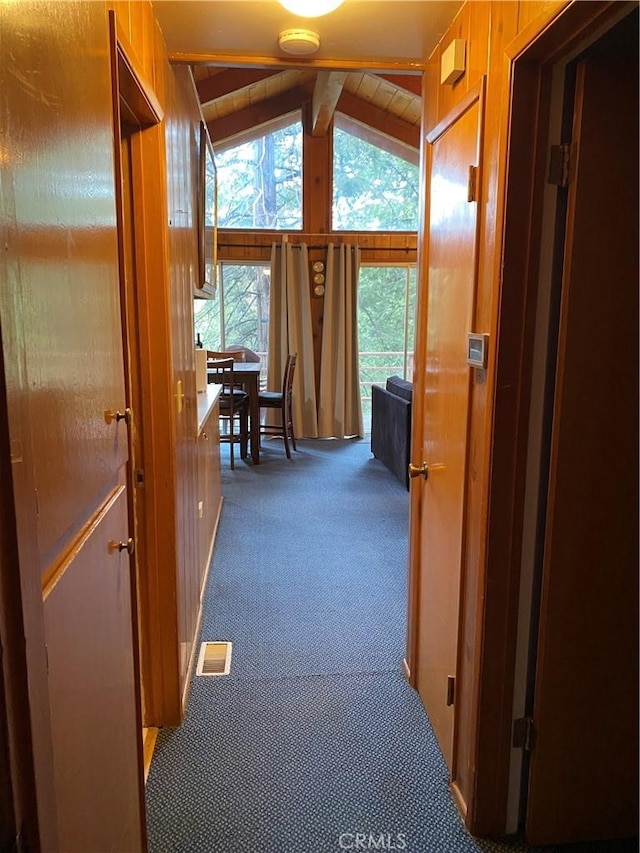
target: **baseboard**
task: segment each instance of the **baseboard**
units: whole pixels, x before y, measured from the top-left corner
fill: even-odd
[[[152,759],[159,729],[155,727],[150,727],[148,728],[143,728],[143,752],[144,774],[144,781],[147,782]]]
[[[467,804],[459,788],[455,782],[451,782],[451,788],[452,794],[456,805],[466,826],[467,814]]]
[[[403,658],[402,665],[403,672],[408,682],[411,683],[411,672],[408,664],[406,658]]]
[[[219,522],[221,516],[223,497],[221,497],[210,546],[205,570],[200,591],[197,620],[192,640],[192,646],[190,655],[182,698],[182,717],[185,714],[189,698],[192,680],[194,673],[195,664],[199,653],[199,647],[197,642],[200,632],[202,617],[202,601],[207,582],[215,544]]]

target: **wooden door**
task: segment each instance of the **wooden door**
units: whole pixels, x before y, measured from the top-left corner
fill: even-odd
[[[469,170],[478,163],[481,104],[479,92],[472,95],[430,135],[431,149],[429,257],[425,391],[421,447],[413,450],[414,463],[419,458],[428,465],[428,480],[414,479],[412,488],[422,488],[420,536],[420,571],[417,610],[417,661],[416,684],[448,766],[452,768],[454,728],[453,691],[456,668],[466,472],[470,369],[467,363],[467,333],[472,329],[476,271],[476,241],[477,201],[468,198]]]
[[[45,601],[45,621],[49,667],[49,679],[60,850],[66,853],[84,853],[91,850],[136,851],[141,850],[140,805],[138,764],[136,758],[139,752],[133,658],[131,587],[129,554],[116,548],[128,526],[126,486],[120,484],[85,534],[74,545],[74,554]]]
[[[51,779],[38,802],[38,812],[47,816],[42,849],[67,853],[113,850],[135,853],[143,849],[142,775],[135,690],[129,557],[110,546],[130,536],[126,510],[127,425],[104,414],[126,407],[120,306],[113,151],[112,97],[107,54],[107,21],[103,5],[77,1],[61,4],[15,4],[4,10],[0,70],[7,150],[20,152],[20,157],[2,163],[3,233],[7,274],[3,282],[0,312],[21,591],[30,621],[25,627],[29,689],[36,784]],[[35,647],[46,663],[42,670],[33,665]],[[29,98],[20,80],[33,80]]]
[[[597,43],[578,65],[573,124],[574,157],[568,197],[545,540],[533,720],[536,738],[531,752],[526,832],[531,843],[551,843],[636,835],[638,823],[638,153],[638,70],[637,15],[632,15],[627,34]]]

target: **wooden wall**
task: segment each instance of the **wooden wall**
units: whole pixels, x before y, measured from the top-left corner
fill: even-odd
[[[195,377],[193,315],[193,293],[198,270],[197,235],[195,213],[200,113],[189,69],[176,66],[168,77],[166,134],[167,146],[168,224],[168,248],[170,260],[170,295],[172,358],[172,370],[176,399],[174,410],[176,470],[176,509],[178,544],[177,559],[180,609],[179,616],[180,681],[183,691],[186,683],[199,607],[199,558],[196,519],[197,495],[197,438],[198,432]]]
[[[196,216],[200,107],[188,67],[168,65],[163,39],[149,4],[133,1],[113,3],[120,28],[138,54],[142,68],[164,108],[164,122],[144,131],[142,144],[143,182],[136,191],[146,197],[146,216],[140,227],[148,229],[141,332],[147,343],[142,349],[144,419],[146,423],[144,443],[149,450],[145,490],[150,493],[146,508],[147,551],[140,576],[142,633],[141,644],[145,726],[177,725],[182,719],[199,613],[202,572],[197,511],[199,498],[198,461],[199,452],[193,329],[193,294],[198,268]]]
[[[53,602],[58,619],[77,549],[90,540],[97,521],[125,492],[126,430],[104,423],[104,409],[120,409],[125,404],[114,161],[114,129],[108,11],[115,10],[118,30],[165,113],[163,122],[144,131],[134,153],[139,170],[134,193],[140,202],[136,238],[147,247],[136,257],[141,291],[141,374],[144,387],[141,423],[146,425],[146,555],[139,567],[141,593],[150,601],[165,600],[148,624],[140,623],[147,633],[146,669],[150,723],[179,723],[199,604],[197,514],[197,421],[192,338],[192,293],[197,254],[193,212],[198,105],[186,70],[173,71],[150,3],[127,0],[94,3],[53,1],[1,5],[3,49],[0,59],[0,186],[3,245],[0,314],[2,380],[0,384],[0,636],[7,711],[0,723],[10,727],[2,748],[10,747],[13,801],[2,800],[3,827],[15,819],[30,850],[57,851],[60,832],[91,831],[91,809],[78,820],[61,825],[56,802],[60,789],[53,758],[49,690],[53,667],[48,676],[45,636],[47,601]],[[115,558],[99,546],[90,567],[102,578],[114,577],[114,564],[127,571],[127,556]],[[117,800],[118,777],[105,780],[105,800]],[[126,539],[126,521],[118,508],[118,525],[110,534]],[[87,759],[83,771],[99,774],[103,767]],[[132,746],[130,764],[134,771],[142,762]],[[135,796],[126,808],[136,810]]]
[[[530,34],[541,31],[569,3],[519,0],[511,2],[479,2],[466,2],[425,66],[423,90],[423,138],[485,77],[486,91],[481,163],[485,164],[480,179],[480,218],[477,296],[473,329],[489,333],[491,342],[496,342],[500,304],[503,194],[506,163],[506,120],[509,103],[508,63],[504,54],[506,46],[526,30]],[[503,832],[499,787],[505,781],[488,776],[496,770],[499,749],[510,749],[510,743],[493,743],[493,763],[478,767],[478,711],[480,696],[481,669],[486,663],[488,627],[484,610],[487,586],[490,581],[487,569],[487,523],[492,450],[491,446],[495,388],[493,371],[496,346],[490,349],[488,371],[475,371],[471,389],[468,446],[469,467],[463,561],[464,581],[460,606],[459,665],[456,680],[456,745],[451,783],[468,826],[478,835]],[[466,40],[466,72],[453,86],[440,84],[440,58],[453,39]],[[415,597],[418,570],[415,566],[419,533],[414,522],[411,535],[411,588]],[[512,626],[494,624],[490,630],[494,639],[500,634],[500,655],[510,648],[505,638]],[[427,239],[421,249],[420,273],[424,282],[429,270]],[[411,633],[415,626],[409,625],[408,667],[412,669]],[[490,682],[491,696],[499,695],[503,685]],[[414,425],[414,437],[421,428],[419,412]],[[517,595],[517,586],[511,586],[506,595]],[[416,497],[412,496],[412,514],[416,517]],[[425,296],[422,292],[421,314],[426,310]],[[428,235],[428,230],[422,222],[422,233]],[[484,802],[476,795],[482,790]],[[508,670],[509,661],[500,661]]]

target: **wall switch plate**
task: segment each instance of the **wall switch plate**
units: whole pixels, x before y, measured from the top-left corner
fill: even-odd
[[[488,353],[488,344],[489,334],[484,334],[468,333],[467,346],[467,361],[469,365],[477,368],[486,369]]]

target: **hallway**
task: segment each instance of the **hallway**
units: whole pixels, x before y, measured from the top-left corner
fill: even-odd
[[[239,465],[232,474],[223,450],[223,510],[203,606],[202,639],[233,641],[230,676],[194,679],[186,720],[180,728],[160,732],[147,787],[149,845],[151,853],[316,853],[344,849],[391,849],[446,853],[534,849],[512,842],[481,841],[468,837],[449,794],[446,769],[417,693],[408,686],[401,671],[405,629],[408,493],[370,453],[368,438],[361,441],[299,442],[300,452],[287,462],[279,442],[266,443],[260,467]],[[620,842],[615,847],[582,845],[579,850],[630,850]]]

